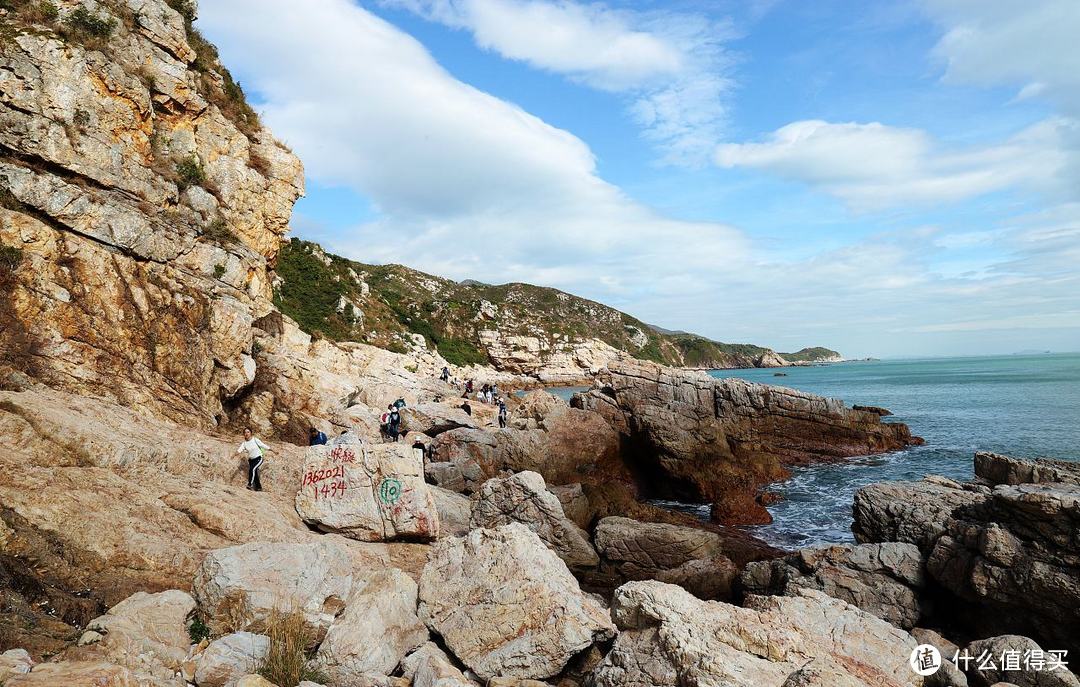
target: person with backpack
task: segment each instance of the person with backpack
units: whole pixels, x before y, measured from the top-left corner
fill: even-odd
[[[442,369],[440,379],[444,382],[449,382],[450,376],[450,369],[445,365]]]
[[[264,461],[264,452],[270,448],[256,437],[250,428],[245,428],[244,433],[244,441],[237,450],[237,454],[245,454],[248,459],[248,482],[247,489],[255,491],[262,491],[260,476],[260,470]]]
[[[399,438],[401,417],[397,406],[392,404],[389,409],[389,414],[387,424],[388,435],[392,441],[397,442]]]
[[[466,399],[461,406],[461,408],[467,415],[472,416],[472,409],[469,403],[468,399]]]
[[[505,403],[502,399],[499,399],[498,406],[499,409],[498,414],[499,428],[507,428],[508,412],[507,407]]]
[[[391,411],[394,409],[392,404],[388,406],[386,411],[381,414],[379,419],[380,433],[384,441],[388,440],[390,438],[389,431],[389,422]]]
[[[320,431],[314,426],[310,428],[309,435],[309,446],[322,445],[327,444],[328,440],[326,434]]]

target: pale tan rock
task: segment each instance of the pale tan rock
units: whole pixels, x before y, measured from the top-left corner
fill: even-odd
[[[433,495],[439,516],[440,536],[459,536],[470,531],[471,505],[470,499],[458,493],[436,486],[429,485],[429,490]]]
[[[475,529],[464,537],[437,541],[420,580],[420,617],[441,636],[456,657],[483,679],[509,675],[534,679],[556,675],[575,654],[615,634],[609,615],[594,599],[583,594],[564,563],[529,529],[517,523],[493,529]]]
[[[171,684],[177,671],[181,671],[188,654],[190,642],[186,622],[195,609],[195,602],[188,593],[177,590],[170,590],[154,594],[139,592],[119,603],[102,616],[90,621],[78,644],[83,649],[64,655],[67,659],[90,660],[103,660],[129,668],[137,680]]]
[[[193,594],[201,611],[208,616],[210,627],[218,631],[223,628],[233,630],[250,629],[261,630],[273,611],[301,610],[311,629],[321,638],[344,607],[353,580],[349,557],[341,548],[332,542],[316,540],[308,544],[284,544],[258,543],[231,547],[210,552],[196,572],[193,583]]]
[[[438,536],[439,522],[435,500],[425,481],[422,460],[405,443],[363,444],[351,433],[336,438],[326,445],[309,447],[302,477],[296,496],[296,509],[302,518],[324,530],[364,541],[384,541],[402,538],[432,539]]]
[[[907,660],[916,642],[910,635],[848,604],[813,590],[803,590],[799,597],[748,597],[746,608],[699,600],[677,586],[648,581],[627,583],[616,591],[611,611],[621,631],[613,647],[594,674],[596,687],[651,687],[688,684],[758,687],[779,687],[811,661],[818,661],[818,673],[844,676],[841,684],[907,687],[921,685],[923,680],[911,673]]]
[[[14,676],[27,673],[32,669],[35,664],[29,653],[23,649],[11,649],[0,653],[0,684],[3,684],[5,680]]]
[[[472,497],[470,527],[493,528],[515,522],[523,524],[536,533],[570,568],[585,568],[597,566],[599,558],[589,541],[587,533],[567,518],[558,499],[548,491],[543,477],[536,472],[523,471],[506,478],[497,478],[486,481]]]
[[[123,667],[105,662],[74,662],[44,663],[37,666],[29,673],[12,676],[4,683],[4,687],[90,687],[137,687],[138,683],[129,670]]]
[[[199,656],[194,681],[201,687],[224,687],[259,669],[270,649],[270,641],[268,637],[248,632],[239,632],[223,636],[213,641]]]
[[[320,646],[316,659],[317,666],[330,678],[331,684],[351,684],[365,676],[390,674],[410,651],[427,642],[429,635],[427,627],[417,616],[417,584],[400,570],[390,569],[377,572],[366,578],[357,579],[344,613],[335,620]]]
[[[402,663],[402,674],[411,681],[412,687],[476,687],[478,683],[468,679],[452,662],[448,656],[434,643],[428,642],[409,655]]]

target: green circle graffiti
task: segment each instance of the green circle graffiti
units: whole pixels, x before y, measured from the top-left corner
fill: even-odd
[[[381,500],[384,504],[393,505],[401,498],[402,488],[401,482],[397,479],[392,477],[388,477],[383,479],[379,487],[379,495]]]

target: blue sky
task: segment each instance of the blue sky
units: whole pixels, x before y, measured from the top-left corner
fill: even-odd
[[[493,282],[522,281],[553,286],[618,307],[650,322],[727,341],[750,341],[783,350],[823,344],[852,356],[944,355],[1080,349],[1080,64],[1080,4],[1072,0],[883,0],[879,2],[777,0],[592,3],[557,0],[216,0],[202,5],[199,22],[271,127],[305,162],[308,195],[295,206],[293,232],[360,261],[401,263],[453,278]]]

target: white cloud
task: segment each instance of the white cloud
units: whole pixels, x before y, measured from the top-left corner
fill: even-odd
[[[1002,85],[1020,85],[1022,95],[1030,95],[1035,91],[1054,97],[1075,116],[1080,116],[1080,51],[1075,44],[1080,31],[1080,3],[1072,0],[922,0],[929,14],[944,27],[945,32],[935,49],[935,54],[947,63],[946,81],[987,86]]]
[[[324,184],[350,187],[372,200],[382,218],[358,228],[336,246],[366,260],[419,265],[451,277],[502,280],[532,280],[601,291],[611,298],[664,287],[665,272],[677,264],[700,270],[744,255],[748,246],[744,235],[720,223],[672,221],[637,203],[597,176],[593,157],[586,143],[513,105],[454,79],[413,38],[347,0],[309,0],[299,13],[293,0],[224,0],[202,6],[200,22],[221,47],[226,62],[254,80],[250,83],[261,95],[264,118],[298,153],[312,178]]]
[[[1078,124],[1067,118],[1051,118],[1032,126],[999,145],[950,149],[919,129],[893,127],[878,123],[832,123],[816,120],[794,122],[774,131],[761,143],[723,144],[716,149],[716,162],[723,167],[748,167],[769,171],[787,179],[806,183],[843,199],[857,209],[864,210],[914,203],[935,203],[956,201],[1000,190],[1021,187],[1049,193],[1075,193],[1065,173],[1070,161],[1066,141],[1077,134]]]
[[[701,16],[661,12],[637,12],[612,8],[598,3],[581,3],[570,0],[383,0],[384,5],[399,7],[454,28],[471,31],[478,46],[509,59],[563,75],[594,88],[627,94],[631,98],[630,112],[649,138],[663,148],[668,162],[701,163],[706,151],[719,140],[726,117],[726,98],[734,85],[728,74],[732,62],[722,43],[733,35],[729,26]]]

